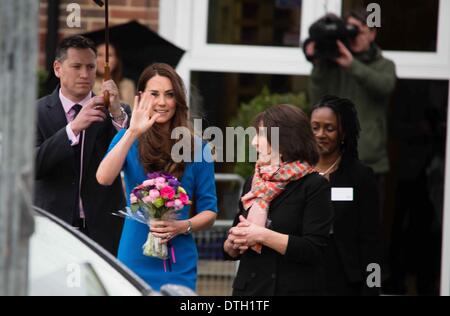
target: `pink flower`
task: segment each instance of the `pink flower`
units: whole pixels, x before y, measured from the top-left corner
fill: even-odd
[[[155,180],[153,179],[149,179],[151,180],[147,180],[142,183],[143,186],[151,186],[155,185]]]
[[[187,205],[189,203],[189,199],[188,195],[184,193],[180,193],[179,196],[179,198],[184,205]]]
[[[183,204],[183,202],[179,199],[175,199],[174,203],[174,207],[176,211],[178,211],[182,209],[183,209],[185,204]]]
[[[154,179],[156,184],[157,183],[162,183],[162,184],[166,182],[165,178],[163,177],[157,177],[158,178]]]
[[[159,197],[160,195],[159,191],[155,189],[149,191],[149,195],[153,200]]]
[[[143,202],[147,203],[151,203],[155,200],[149,195],[148,195],[143,198],[142,199]]]
[[[137,198],[134,194],[130,194],[130,203],[132,204],[137,203]]]
[[[169,208],[174,208],[175,204],[175,202],[173,201],[167,201],[165,204],[166,207]]]
[[[166,199],[173,199],[175,192],[173,188],[169,186],[165,186],[167,187],[162,188],[160,192],[161,196],[162,197]]]
[[[156,183],[155,186],[157,190],[161,190],[165,187],[168,186],[164,183]]]

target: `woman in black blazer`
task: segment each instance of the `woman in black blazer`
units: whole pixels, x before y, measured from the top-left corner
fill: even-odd
[[[324,295],[324,275],[323,266],[324,254],[332,219],[332,206],[329,198],[330,194],[328,182],[316,173],[313,168],[319,157],[316,144],[306,115],[297,107],[286,105],[273,106],[256,117],[255,125],[260,131],[252,142],[258,153],[258,159],[253,177],[246,183],[240,205],[240,210],[224,244],[224,251],[229,259],[240,260],[239,268],[233,286],[233,295],[271,296],[276,295]],[[272,137],[272,127],[279,127],[279,138]]]
[[[319,147],[320,158],[316,168],[320,174],[329,180],[331,187],[331,197],[334,209],[334,220],[330,236],[330,243],[326,253],[326,282],[328,295],[377,295],[379,291],[380,273],[380,263],[379,212],[378,189],[373,171],[358,160],[357,144],[360,129],[355,107],[350,100],[327,95],[313,107],[311,114],[311,125]],[[379,266],[368,266],[373,263]]]

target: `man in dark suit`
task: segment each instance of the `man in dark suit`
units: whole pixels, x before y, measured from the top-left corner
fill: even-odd
[[[96,49],[92,41],[81,36],[75,36],[63,40],[59,45],[54,66],[55,75],[60,79],[60,84],[52,94],[38,100],[37,140],[36,147],[36,168],[35,205],[55,215],[84,233],[112,253],[116,254],[123,222],[109,213],[125,206],[125,200],[120,179],[116,179],[113,185],[108,187],[101,186],[96,180],[95,174],[99,164],[103,158],[112,139],[118,130],[126,127],[130,113],[129,106],[119,104],[118,90],[114,82],[110,80],[103,83],[103,91],[107,90],[110,95],[110,106],[107,110],[104,105],[103,96],[94,96],[92,92],[96,74]]]

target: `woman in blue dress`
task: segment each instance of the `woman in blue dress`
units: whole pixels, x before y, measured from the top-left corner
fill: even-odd
[[[152,222],[151,231],[154,236],[161,238],[163,242],[170,242],[174,249],[174,255],[170,259],[170,269],[165,270],[163,260],[153,257],[143,256],[142,247],[146,240],[149,230],[148,226],[129,219],[125,221],[117,257],[155,290],[159,290],[162,285],[170,283],[184,285],[195,291],[196,285],[197,265],[198,253],[191,233],[208,228],[215,222],[217,211],[217,202],[214,175],[214,167],[209,146],[205,146],[200,139],[194,137],[188,129],[188,110],[185,91],[182,80],[172,67],[166,64],[153,64],[144,71],[139,80],[138,89],[143,92],[140,97],[136,96],[129,129],[120,131],[110,145],[109,152],[100,165],[97,172],[97,179],[100,184],[111,185],[122,169],[124,171],[128,203],[132,189],[146,180],[146,173],[157,171],[166,171],[181,179],[181,184],[197,208],[192,213],[189,206],[184,207],[177,220],[171,220]],[[173,128],[180,128],[184,133],[183,144],[188,146],[183,147],[183,157],[195,158],[188,161],[175,162],[171,154],[173,146],[181,144],[178,139],[171,139]],[[190,212],[194,215],[189,218]]]

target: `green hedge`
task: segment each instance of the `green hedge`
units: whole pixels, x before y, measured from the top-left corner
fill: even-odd
[[[39,69],[37,73],[38,79],[38,98],[40,98],[46,95],[46,83],[48,75],[48,74],[45,70],[41,69]]]
[[[297,94],[292,93],[284,94],[272,94],[266,86],[260,95],[257,96],[248,103],[242,103],[236,118],[231,121],[231,126],[236,127],[241,126],[245,128],[249,127],[258,113],[262,112],[271,106],[279,104],[290,104],[298,107],[308,113],[308,104],[306,94],[302,92]],[[245,178],[249,177],[254,172],[254,163],[243,162],[241,163],[236,163],[234,172]],[[246,161],[248,161],[247,155],[248,151],[246,147],[245,153],[246,153]],[[248,143],[244,146],[248,147]]]

